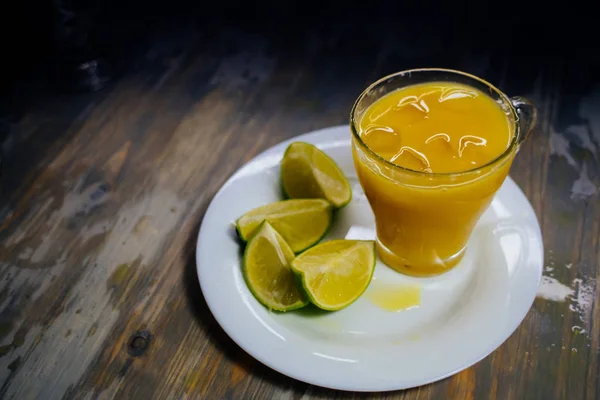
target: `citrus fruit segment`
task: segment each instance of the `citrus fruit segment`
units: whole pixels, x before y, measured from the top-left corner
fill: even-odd
[[[268,222],[264,222],[260,227],[257,232],[250,240],[245,250],[243,261],[243,271],[245,279],[250,290],[258,301],[270,309],[280,311],[289,311],[305,306],[308,302],[306,296],[299,287],[294,273],[290,267],[290,263],[294,258],[294,254],[288,245],[277,231],[270,226]]]
[[[332,240],[315,246],[296,257],[292,262],[291,267],[301,278],[302,284],[312,303],[323,310],[338,310],[348,306],[364,293],[371,280],[375,265],[375,241],[343,240]]]
[[[244,241],[248,240],[263,221],[267,221],[283,238],[295,254],[310,247],[319,241],[329,229],[332,221],[332,205],[324,199],[293,199],[268,204],[254,209],[245,214],[236,221],[236,225],[239,235]]]
[[[300,142],[295,142],[288,147],[281,162],[281,177],[283,189],[287,196],[291,198],[324,198],[338,208],[348,204],[351,199],[351,189],[347,180],[335,162],[321,150],[311,144]]]

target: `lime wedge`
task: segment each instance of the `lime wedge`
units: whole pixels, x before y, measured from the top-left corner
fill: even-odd
[[[244,241],[248,240],[263,221],[268,221],[273,228],[280,234],[289,245],[293,252],[297,253],[312,246],[320,240],[328,230],[332,221],[332,206],[326,200],[318,199],[297,199],[293,200],[286,200],[268,204],[254,209],[245,214],[236,221],[236,225],[239,235]]]
[[[345,206],[351,199],[351,188],[343,173],[332,159],[312,144],[300,142],[295,142],[288,147],[281,162],[281,178],[284,191],[289,198],[322,198],[326,199],[337,208]]]
[[[249,242],[244,252],[243,265],[243,271],[245,279],[250,290],[258,301],[270,309],[280,311],[288,311],[305,306],[308,302],[307,298],[298,286],[296,277],[290,267],[290,263],[294,258],[294,254],[282,237],[270,226],[268,222],[264,222]]]
[[[312,303],[323,310],[338,310],[348,306],[363,294],[371,280],[375,264],[375,241],[339,240],[334,240],[319,244],[301,254],[292,261],[291,267],[301,278],[302,284]]]

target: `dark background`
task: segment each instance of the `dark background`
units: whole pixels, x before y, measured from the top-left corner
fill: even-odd
[[[10,174],[1,178],[4,196],[10,192],[60,137],[69,134],[66,128],[89,102],[96,102],[120,80],[141,79],[156,83],[176,62],[180,67],[193,62],[195,54],[208,54],[217,59],[245,51],[264,54],[281,65],[294,66],[319,53],[318,59],[309,61],[316,81],[307,97],[326,102],[337,92],[359,93],[370,82],[389,73],[417,67],[441,67],[461,69],[487,79],[510,95],[523,94],[533,96],[536,78],[544,76],[544,87],[535,89],[539,92],[557,85],[562,97],[561,110],[554,119],[559,126],[566,126],[576,118],[576,105],[569,107],[569,98],[580,99],[600,80],[600,54],[597,29],[599,22],[590,2],[539,2],[433,1],[381,1],[353,3],[346,1],[197,1],[35,0],[5,3],[2,7],[2,67],[0,86],[0,138],[4,168],[10,166]],[[33,132],[21,132],[22,119],[27,113],[52,115],[58,126]],[[210,77],[217,65],[207,65],[195,82],[199,91],[211,91]],[[262,71],[246,71],[245,81],[260,80]],[[79,67],[91,60],[97,68],[83,70]]]
[[[380,1],[352,3],[348,1],[218,1],[214,2],[173,0],[166,1],[116,0],[36,0],[4,4],[2,15],[3,64],[5,68],[2,76],[4,99],[9,94],[23,96],[21,85],[58,85],[55,74],[61,65],[77,59],[107,59],[116,75],[136,72],[135,68],[152,68],[145,58],[149,49],[159,45],[166,51],[176,52],[191,40],[196,40],[199,48],[213,48],[221,33],[234,29],[268,40],[269,52],[289,57],[313,40],[331,44],[330,60],[346,60],[350,70],[352,65],[372,63],[375,50],[385,45],[400,49],[397,64],[384,73],[415,66],[459,66],[461,58],[484,52],[493,52],[493,69],[500,70],[509,58],[519,58],[521,71],[509,72],[517,78],[528,76],[526,71],[538,69],[548,63],[566,63],[581,76],[599,66],[597,19],[592,2],[458,1]],[[84,41],[87,45],[74,45],[74,41]],[[333,36],[339,36],[337,43],[331,43]],[[323,59],[323,68],[327,68],[328,60]]]

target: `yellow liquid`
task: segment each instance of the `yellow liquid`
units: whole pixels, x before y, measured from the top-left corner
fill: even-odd
[[[379,156],[392,163],[420,173],[394,169],[368,152],[355,142],[353,147],[357,174],[375,215],[379,255],[385,263],[402,272],[412,275],[435,275],[447,270],[459,262],[473,228],[507,175],[515,152],[493,165],[487,165],[507,150],[514,136],[513,125],[506,113],[492,98],[473,88],[454,83],[436,82],[409,86],[387,94],[368,107],[357,122],[357,129],[363,143]],[[479,171],[456,176],[442,176],[431,174],[464,172],[478,168]]]
[[[373,280],[366,297],[373,303],[384,310],[394,312],[405,310],[419,306],[421,303],[421,297],[422,287],[415,285],[398,285],[379,283]]]

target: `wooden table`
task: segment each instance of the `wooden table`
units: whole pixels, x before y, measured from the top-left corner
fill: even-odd
[[[600,87],[598,54],[575,46],[559,47],[549,31],[536,31],[540,46],[522,46],[522,38],[492,31],[483,25],[452,24],[460,29],[415,32],[408,16],[397,24],[385,20],[375,29],[359,29],[347,16],[330,12],[310,26],[273,19],[252,25],[241,17],[228,24],[180,18],[158,26],[130,55],[129,69],[107,89],[93,94],[64,95],[26,85],[18,99],[29,100],[9,124],[10,131],[3,144],[0,265],[0,397],[11,399],[307,399],[312,398],[485,399],[595,399],[600,397],[600,311],[596,281],[600,257]],[[226,336],[209,312],[197,282],[194,250],[200,221],[213,195],[233,172],[259,152],[283,140],[314,129],[346,123],[352,102],[366,85],[385,74],[404,69],[432,65],[461,69],[486,78],[509,94],[529,96],[539,107],[539,122],[530,140],[523,146],[510,173],[532,203],[542,227],[545,247],[545,284],[566,290],[564,302],[538,298],[521,326],[502,346],[476,365],[448,379],[408,391],[367,395],[326,390],[289,379],[252,359]],[[472,15],[457,12],[448,17],[468,18]]]

